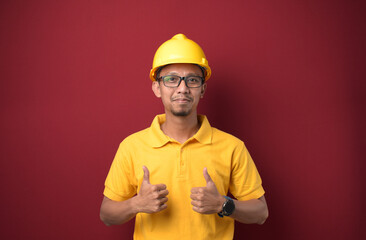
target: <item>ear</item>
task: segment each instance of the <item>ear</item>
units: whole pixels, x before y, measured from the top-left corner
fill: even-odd
[[[160,85],[158,81],[153,81],[152,84],[152,90],[154,93],[156,97],[161,98]]]
[[[204,94],[205,93],[207,88],[207,84],[205,82],[202,86],[201,91],[201,98],[203,98]]]

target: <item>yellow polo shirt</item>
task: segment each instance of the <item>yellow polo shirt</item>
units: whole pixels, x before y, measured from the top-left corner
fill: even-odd
[[[165,120],[165,114],[154,117],[151,127],[131,135],[121,143],[115,157],[105,182],[104,196],[116,201],[122,201],[130,198],[138,193],[143,177],[143,170],[141,166],[145,165],[150,170],[150,184],[165,183],[169,192],[167,204],[168,208],[158,213],[151,214],[141,213],[136,215],[134,239],[138,240],[143,239],[177,239],[181,240],[202,239],[210,240],[215,239],[233,239],[234,229],[234,220],[229,217],[220,218],[217,214],[204,215],[193,211],[190,196],[192,187],[198,187],[207,186],[202,171],[206,167],[218,190],[221,195],[227,195],[228,191],[239,200],[247,200],[260,198],[264,193],[261,180],[254,163],[242,141],[231,135],[210,126],[206,117],[201,115],[198,116],[201,127],[195,135],[182,144],[167,136],[161,131],[160,126]]]

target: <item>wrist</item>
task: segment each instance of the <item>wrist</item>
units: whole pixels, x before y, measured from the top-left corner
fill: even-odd
[[[226,201],[226,198],[224,196],[220,195],[220,197],[218,201],[218,207],[216,213],[221,213],[223,209],[223,206]]]
[[[231,200],[231,198],[227,196],[222,196],[225,198],[225,202],[223,203],[221,212],[220,212],[217,214],[221,217],[226,216],[230,216],[235,210],[235,204],[233,200],[232,198]]]
[[[136,214],[142,211],[141,207],[138,206],[140,206],[139,201],[140,203],[140,199],[138,195],[135,196],[130,199],[130,206],[129,206],[131,210],[134,213],[132,214]]]

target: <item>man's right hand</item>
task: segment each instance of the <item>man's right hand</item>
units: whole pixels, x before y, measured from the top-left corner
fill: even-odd
[[[154,185],[150,184],[149,175],[149,171],[147,167],[143,166],[144,175],[143,180],[141,184],[140,190],[136,197],[136,204],[138,212],[150,213],[154,213],[159,212],[167,208],[166,202],[168,201],[167,195],[169,193],[167,189],[165,184],[160,184]]]

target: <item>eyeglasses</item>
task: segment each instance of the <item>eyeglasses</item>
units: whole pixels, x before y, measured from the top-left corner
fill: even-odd
[[[204,81],[204,78],[199,76],[192,76],[182,77],[174,75],[165,75],[167,76],[162,76],[158,78],[158,80],[162,80],[164,85],[167,87],[173,88],[179,86],[183,79],[187,87],[192,88],[197,88],[203,85]]]

